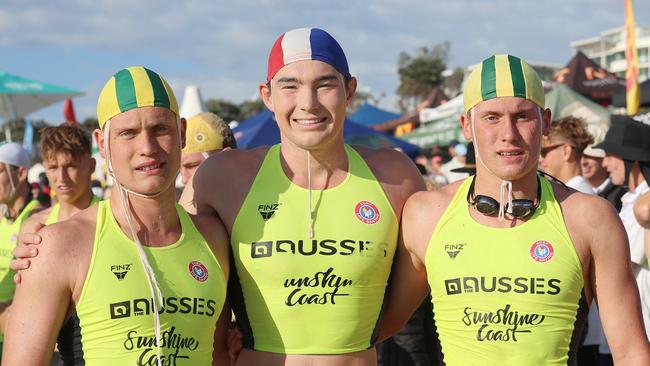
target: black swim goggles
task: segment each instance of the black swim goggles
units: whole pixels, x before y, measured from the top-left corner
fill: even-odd
[[[474,174],[467,196],[467,203],[472,206],[483,215],[492,216],[498,213],[500,208],[500,205],[498,201],[491,197],[483,195],[474,196],[474,188],[476,176]],[[525,218],[533,215],[541,201],[541,185],[539,176],[537,176],[537,181],[538,185],[537,190],[537,202],[527,199],[512,199],[512,207],[508,207],[508,202],[505,203],[507,212],[516,218]]]

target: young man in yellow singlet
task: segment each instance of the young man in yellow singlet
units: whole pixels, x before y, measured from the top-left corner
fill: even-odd
[[[466,113],[460,118],[465,138],[474,142],[477,162],[476,175],[437,191],[417,193],[410,198],[405,208],[402,226],[404,246],[397,255],[411,260],[398,262],[393,274],[395,283],[408,283],[412,286],[393,286],[386,316],[387,331],[399,328],[405,319],[401,316],[417,306],[430,286],[441,354],[446,365],[558,365],[576,364],[576,351],[587,312],[587,304],[596,299],[615,365],[650,365],[650,350],[643,326],[638,294],[630,266],[625,231],[613,207],[603,199],[571,190],[538,174],[537,167],[543,135],[548,134],[551,117],[550,110],[544,108],[543,88],[535,71],[521,59],[508,55],[496,55],[485,60],[471,73],[465,84],[464,96]]]
[[[41,130],[40,148],[46,175],[58,198],[58,202],[51,207],[33,214],[25,223],[21,232],[33,232],[35,227],[39,224],[50,224],[67,219],[76,213],[88,207],[95,200],[90,186],[91,176],[95,168],[95,161],[91,154],[91,145],[90,140],[79,126],[75,124],[66,123],[56,127],[48,127]]]
[[[414,191],[424,189],[423,182],[414,166],[405,155],[391,150],[375,150],[344,145],[343,132],[346,107],[356,92],[356,79],[350,75],[342,49],[329,34],[315,27],[288,31],[276,41],[269,58],[267,81],[260,85],[260,93],[266,106],[273,111],[281,133],[281,143],[271,148],[224,151],[206,160],[187,186],[181,201],[199,213],[218,214],[230,234],[234,260],[233,282],[229,294],[240,327],[244,335],[244,348],[239,355],[238,365],[376,365],[376,357],[373,345],[397,236],[397,227],[403,204]]]
[[[238,358],[238,365],[256,365],[375,366],[377,361],[374,348],[398,234],[398,224],[404,203],[412,193],[425,188],[419,172],[406,156],[393,150],[350,147],[344,143],[343,132],[346,108],[356,91],[356,79],[350,75],[344,53],[337,41],[324,31],[316,28],[305,28],[286,32],[276,42],[269,57],[267,81],[258,87],[265,105],[274,112],[281,134],[281,143],[273,147],[248,150],[228,150],[212,156],[203,163],[186,187],[181,201],[189,211],[221,217],[230,236],[234,262],[229,298],[244,336],[244,348]]]
[[[160,366],[164,364],[223,365],[229,363],[225,342],[229,311],[224,305],[229,265],[226,233],[218,218],[211,216],[191,217],[175,203],[173,183],[178,172],[185,121],[178,117],[178,107],[170,87],[158,74],[142,67],[130,67],[115,74],[105,85],[98,102],[98,118],[101,128],[94,132],[101,152],[108,162],[117,187],[110,199],[90,207],[65,221],[46,226],[39,233],[43,239],[39,255],[33,259],[31,269],[23,274],[8,324],[4,363],[11,365],[47,364],[60,328],[59,349],[65,364],[112,365],[132,364]]]

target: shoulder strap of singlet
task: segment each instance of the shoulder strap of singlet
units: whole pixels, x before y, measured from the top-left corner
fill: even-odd
[[[375,180],[377,180],[372,171],[358,151],[351,146],[347,144],[344,145],[349,162],[349,172],[351,173],[353,172],[362,176],[368,176]]]
[[[189,215],[182,206],[177,203],[175,205],[179,218],[181,226],[181,230],[186,237],[191,237],[189,236],[195,237],[197,236],[201,238],[203,237],[202,235],[196,227],[193,222]]]
[[[46,220],[45,224],[48,225],[52,224],[57,222],[58,220],[60,205],[61,204],[57,203],[52,208]]]

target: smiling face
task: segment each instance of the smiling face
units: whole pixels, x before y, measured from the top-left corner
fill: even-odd
[[[281,132],[282,143],[294,145],[302,149],[311,150],[322,148],[334,144],[343,144],[343,124],[345,119],[346,109],[354,94],[356,87],[356,80],[351,78],[346,88],[343,76],[329,64],[319,61],[306,60],[292,63],[279,70],[270,82],[270,88],[265,84],[260,85],[260,92],[266,106],[275,113],[275,117]]]
[[[168,109],[159,107],[143,107],[130,110],[112,118],[109,127],[109,143],[110,157],[114,173],[118,181],[127,188],[141,194],[156,194],[172,186],[180,165],[180,154],[179,133],[177,127],[177,116]],[[105,156],[103,132],[97,130],[96,133],[103,156]]]
[[[603,167],[607,170],[609,174],[612,179],[612,183],[619,185],[624,185],[626,177],[625,170],[625,166],[624,161],[619,157],[611,154],[607,154],[603,160]]]
[[[583,155],[581,159],[581,168],[582,176],[590,181],[594,185],[597,183],[602,183],[610,175],[607,171],[603,166],[603,162],[604,158],[599,157],[595,157],[587,155]]]
[[[529,100],[517,97],[500,97],[481,102],[470,110],[471,122],[465,114],[460,118],[465,137],[474,141],[478,151],[482,164],[477,164],[477,171],[483,170],[485,165],[496,176],[505,180],[516,180],[536,171],[540,151],[542,134],[548,131],[550,123],[550,110],[542,111],[538,105]],[[472,132],[472,122],[475,126]]]

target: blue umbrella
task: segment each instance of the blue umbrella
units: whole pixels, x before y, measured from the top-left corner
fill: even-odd
[[[241,122],[233,131],[235,137],[239,148],[246,149],[276,144],[280,142],[280,132],[275,120],[272,112],[265,108],[264,110],[253,116]],[[400,148],[404,153],[413,158],[419,153],[419,147],[385,133],[376,131],[347,119],[346,118],[344,126],[344,138],[346,143],[355,144],[366,146],[373,148]]]

